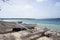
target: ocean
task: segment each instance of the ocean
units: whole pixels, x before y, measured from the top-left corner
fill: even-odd
[[[30,24],[37,24],[39,26],[37,27],[47,28],[58,31],[60,32],[60,19],[21,19],[19,20],[9,20],[12,21],[22,21],[23,23]],[[8,21],[7,19],[6,21]]]

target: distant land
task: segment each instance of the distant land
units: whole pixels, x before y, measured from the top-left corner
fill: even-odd
[[[29,18],[0,18],[0,20],[60,20],[60,18],[51,18],[41,19]]]

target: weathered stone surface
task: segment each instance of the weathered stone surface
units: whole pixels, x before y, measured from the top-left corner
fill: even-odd
[[[21,31],[19,32],[10,33],[4,34],[0,34],[0,40],[28,40],[24,38],[22,38],[20,37],[28,34],[30,33],[27,31]]]
[[[36,40],[54,40],[51,38],[45,37],[41,37]]]
[[[44,33],[45,35],[50,37],[51,36],[57,35],[57,32],[53,31],[48,31]]]
[[[16,32],[3,34],[0,34],[0,40],[60,40],[60,37],[59,36],[55,36],[55,35],[50,37],[44,36],[40,36],[40,34],[29,36],[31,37],[27,37],[25,38],[24,36],[32,33],[26,30],[24,30],[22,31]],[[22,38],[22,36],[23,36],[23,37]]]
[[[60,40],[60,33],[49,29],[47,28],[45,28],[35,27],[34,26],[36,25],[30,24],[20,24],[20,25],[13,22],[9,23],[11,22],[0,22],[0,32],[2,32],[0,35],[0,40]],[[30,32],[29,30],[24,30],[13,32],[9,32],[13,29],[10,28],[14,28],[18,27],[16,26],[21,27],[21,25],[22,25],[26,27],[30,27],[28,28],[33,27],[34,27],[35,28],[31,29],[30,28]],[[2,35],[3,32],[8,32],[3,34]],[[6,29],[7,29],[7,30],[6,31]]]
[[[24,29],[28,28],[29,29],[34,29],[35,26],[36,28],[36,24],[21,24],[17,22],[10,22],[0,21],[0,33],[2,33],[12,31],[13,28],[20,28],[21,30]]]
[[[57,33],[57,36],[60,37],[60,33]]]

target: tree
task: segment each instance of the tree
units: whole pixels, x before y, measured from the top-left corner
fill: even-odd
[[[8,1],[10,0],[1,0],[4,2]]]
[[[1,8],[0,10],[1,12]]]
[[[10,1],[8,0],[1,0],[3,3],[6,2]],[[0,12],[2,10],[0,5]]]

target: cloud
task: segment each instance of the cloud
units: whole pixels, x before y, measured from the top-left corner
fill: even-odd
[[[60,7],[60,2],[56,2],[55,5],[55,6]]]
[[[4,9],[10,10],[14,9],[12,10],[19,10],[17,11],[21,10],[25,11],[26,10],[33,10],[34,8],[32,5],[27,3],[28,0],[17,0],[13,1],[15,0],[10,0],[12,4],[12,5],[3,4],[2,9],[6,10]],[[1,4],[1,3],[0,2],[0,4]]]
[[[38,2],[42,2],[47,1],[49,0],[35,0]]]
[[[11,17],[12,18],[12,17],[17,17],[17,18],[20,18],[21,17],[21,18],[50,18],[51,17],[52,18],[52,17],[58,17],[58,16],[60,17],[59,13],[60,13],[60,9],[57,9],[55,6],[59,6],[60,5],[60,3],[56,2],[56,4],[53,4],[49,2],[48,4],[46,3],[44,4],[43,2],[47,2],[48,0],[10,0],[9,2],[11,3],[12,5],[7,5],[8,4],[2,3],[4,5],[2,6],[2,11],[0,12],[1,14],[0,14],[0,17]],[[43,3],[43,4],[41,4],[41,6],[39,4],[35,3],[38,2],[38,3]],[[52,5],[49,6],[49,4],[52,4]],[[1,3],[1,1],[0,2]],[[35,1],[37,1],[35,2]],[[54,2],[53,2],[54,3]],[[53,7],[52,7],[53,6]],[[48,8],[49,7],[49,8]],[[59,11],[58,10],[59,10]]]
[[[29,10],[35,8],[31,5],[27,5],[29,4],[25,5],[24,5],[23,9],[25,10]]]

